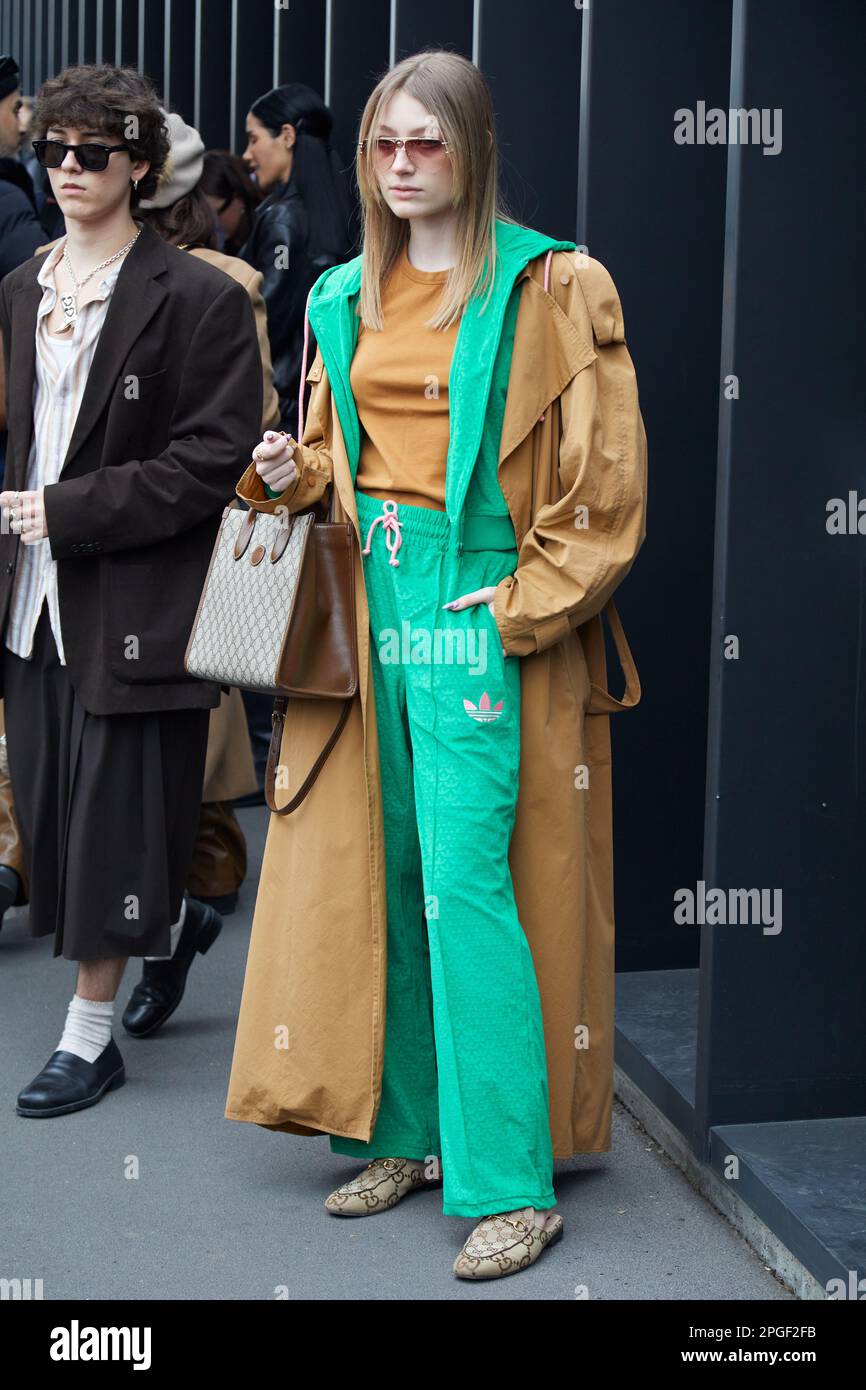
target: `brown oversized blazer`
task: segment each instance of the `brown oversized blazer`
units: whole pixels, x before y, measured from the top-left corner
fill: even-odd
[[[183,659],[224,506],[259,439],[263,407],[262,364],[253,309],[246,289],[219,269],[168,244],[146,225],[119,273],[59,481],[45,488],[45,508],[52,555],[57,560],[60,615],[70,679],[84,708],[95,714],[217,707],[220,687],[187,676]],[[5,489],[24,490],[33,426],[36,315],[43,292],[36,278],[46,257],[42,254],[13,271],[0,283],[0,315],[8,388],[8,439]],[[0,527],[0,695],[8,613],[20,538]]]

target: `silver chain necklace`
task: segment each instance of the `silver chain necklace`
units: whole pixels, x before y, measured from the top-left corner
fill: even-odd
[[[70,325],[74,324],[78,316],[77,300],[81,290],[98,271],[103,270],[109,267],[129,252],[136,242],[141,233],[142,228],[140,226],[134,237],[115,254],[92,269],[82,281],[78,281],[68,253],[68,244],[64,247],[63,260],[74,286],[74,293],[61,296],[61,305],[66,323]]]

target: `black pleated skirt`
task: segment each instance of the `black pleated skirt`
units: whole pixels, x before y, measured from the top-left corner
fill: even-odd
[[[5,725],[15,810],[31,885],[29,932],[34,936],[55,935],[53,955],[76,961],[127,956],[167,955],[170,950],[170,926],[179,916],[200,816],[210,711],[197,709],[99,716],[84,710],[57,653],[46,601],[36,629],[32,659],[26,660],[4,650]]]

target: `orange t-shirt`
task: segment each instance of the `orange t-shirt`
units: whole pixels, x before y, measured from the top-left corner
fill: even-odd
[[[350,370],[350,383],[362,428],[361,447],[355,486],[365,494],[445,511],[445,472],[450,433],[448,378],[460,320],[444,331],[425,327],[425,321],[435,312],[448,271],[421,271],[410,263],[405,246],[382,289],[383,330],[367,330],[362,322]]]

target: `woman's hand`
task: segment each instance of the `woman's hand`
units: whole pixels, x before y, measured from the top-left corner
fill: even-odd
[[[33,491],[0,491],[0,516],[3,530],[19,535],[25,544],[34,544],[47,538],[47,524],[44,505],[44,488]]]
[[[483,602],[487,603],[488,607],[495,620],[493,600],[497,586],[486,586],[444,604],[443,607],[454,611],[458,611],[469,606]],[[501,655],[506,656],[503,646]]]
[[[256,465],[256,470],[264,484],[276,492],[282,493],[299,475],[294,459],[294,446],[287,444],[288,436],[283,432],[266,431],[261,443],[254,449],[252,457]]]

